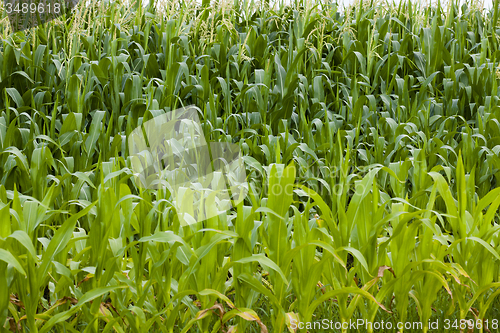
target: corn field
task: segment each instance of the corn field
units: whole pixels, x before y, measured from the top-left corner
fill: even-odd
[[[3,12],[0,28],[0,331],[14,332],[500,332],[500,91],[499,0],[487,11],[477,5],[454,2],[432,4],[360,2],[342,11],[331,2],[316,3],[301,1],[286,6],[241,1],[194,4],[187,2],[159,2],[146,6],[103,1],[77,5],[73,12],[36,27],[13,33]],[[194,224],[181,224],[169,190],[140,188],[134,177],[127,141],[133,130],[148,121],[184,106],[196,109],[207,142],[238,144],[243,156],[248,192],[244,199],[225,212]],[[374,323],[353,328],[352,322]]]

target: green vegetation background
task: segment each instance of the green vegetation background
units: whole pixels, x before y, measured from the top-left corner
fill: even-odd
[[[483,332],[498,332],[493,320],[500,320],[499,281],[500,130],[498,0],[490,13],[468,5],[415,6],[408,2],[395,7],[363,2],[341,13],[334,4],[300,3],[272,8],[251,3],[218,3],[200,8],[184,3],[157,3],[160,9],[129,4],[100,2],[78,7],[74,13],[33,29],[10,35],[7,18],[3,15],[0,56],[0,322],[6,330],[32,332],[219,332],[293,332],[292,321],[355,320],[402,322],[467,319]],[[142,190],[135,183],[128,158],[127,135],[142,122],[188,104],[197,106],[208,140],[238,143],[245,155],[250,193],[244,202],[226,213],[193,226],[180,227],[168,191]],[[447,331],[461,331],[457,323]]]

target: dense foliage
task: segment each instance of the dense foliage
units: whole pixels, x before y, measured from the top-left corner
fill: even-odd
[[[393,8],[361,3],[341,13],[335,5],[303,3],[273,8],[245,3],[218,3],[203,9],[193,5],[158,3],[158,8],[100,2],[78,7],[73,14],[38,27],[11,35],[4,17],[0,50],[0,323],[12,331],[41,332],[177,332],[189,330],[203,332],[294,332],[293,323],[326,319],[346,322],[360,318],[369,321],[422,322],[426,332],[428,320],[453,320],[467,319],[486,324],[492,333],[498,328],[500,282],[499,223],[500,187],[500,94],[497,68],[500,56],[496,11],[484,12],[466,5],[423,7],[407,3]],[[250,192],[245,201],[226,213],[198,224],[181,227],[171,204],[169,191],[139,189],[130,169],[126,135],[146,120],[188,104],[197,106],[207,139],[239,144],[245,155]]]

